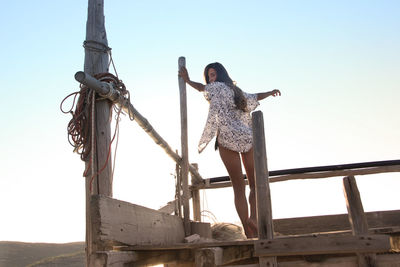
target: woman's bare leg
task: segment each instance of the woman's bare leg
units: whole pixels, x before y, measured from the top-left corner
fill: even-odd
[[[243,226],[245,233],[247,237],[253,237],[254,234],[249,226],[248,221],[249,218],[248,213],[248,206],[246,197],[245,192],[245,182],[243,176],[240,157],[239,153],[225,148],[219,145],[219,152],[222,160],[228,172],[233,188],[234,192],[234,196],[235,206],[238,214]]]
[[[247,178],[248,180],[250,191],[249,197],[250,211],[250,219],[249,217],[250,223],[249,221],[250,226],[255,234],[256,236],[257,234],[257,210],[256,206],[255,187],[254,169],[254,165],[253,148],[248,151],[249,152],[242,153],[242,160],[246,173]]]

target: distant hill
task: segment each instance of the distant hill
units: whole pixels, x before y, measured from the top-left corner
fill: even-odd
[[[61,244],[45,243],[28,243],[20,242],[0,241],[0,267],[44,267],[57,266],[61,267],[65,266],[72,267],[85,267],[85,242],[77,242]]]

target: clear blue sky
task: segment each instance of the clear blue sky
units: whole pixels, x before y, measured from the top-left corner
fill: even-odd
[[[119,75],[131,92],[133,104],[173,148],[180,149],[179,100],[177,77],[177,59],[185,55],[192,80],[202,81],[203,66],[216,61],[222,62],[241,88],[251,93],[280,88],[282,97],[262,101],[259,108],[264,114],[269,170],[394,159],[400,159],[400,49],[400,1],[197,1],[104,1],[107,35]],[[59,112],[59,104],[66,95],[79,89],[73,78],[75,72],[83,69],[84,50],[81,45],[85,39],[87,1],[38,1],[2,1],[0,24],[2,63],[1,131],[0,228],[0,240],[63,242],[84,240],[85,215],[83,165],[67,141],[66,127],[70,117]],[[161,206],[174,198],[174,162],[134,123],[124,116],[121,125],[114,184],[114,197],[153,208]],[[273,211],[274,218],[340,213],[346,212],[341,185],[341,177],[313,181],[307,180],[271,184]],[[197,145],[207,114],[207,104],[202,95],[188,87],[190,161],[199,163],[200,173],[205,177],[227,175],[218,155],[210,146],[201,154],[197,154]],[[357,179],[365,210],[400,209],[397,190],[400,186],[399,173],[361,177]],[[234,206],[231,189],[209,190],[203,197],[203,208],[214,213],[219,221],[239,222]]]

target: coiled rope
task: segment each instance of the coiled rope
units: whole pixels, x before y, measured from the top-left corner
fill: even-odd
[[[96,148],[95,125],[95,102],[105,98],[97,97],[95,91],[82,84],[80,86],[80,91],[75,92],[70,94],[63,99],[60,105],[60,110],[65,114],[71,113],[72,117],[67,126],[68,141],[74,148],[74,152],[78,153],[83,161],[90,161],[83,175],[83,176],[87,176],[89,169],[92,169],[92,176],[90,180],[90,187],[91,189],[94,177],[101,173],[106,167],[110,159],[111,153],[111,146],[117,136],[117,145],[118,143],[119,123],[123,105],[130,106],[125,104],[130,103],[130,94],[121,80],[116,76],[110,73],[100,73],[93,76],[95,78],[102,82],[112,83],[114,89],[118,90],[120,95],[119,104],[121,105],[113,105],[116,115],[115,117],[116,121],[114,133],[108,148],[107,159],[99,170],[94,174],[94,163],[93,165],[95,146]],[[71,97],[73,97],[72,106],[67,110],[63,109],[64,102]],[[117,147],[116,144],[112,172],[113,175],[114,170]],[[129,116],[132,121],[133,119],[133,113],[129,111]]]

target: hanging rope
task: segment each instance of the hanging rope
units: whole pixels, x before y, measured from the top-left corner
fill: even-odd
[[[67,129],[68,141],[74,148],[74,152],[78,153],[83,161],[88,162],[86,169],[82,175],[86,177],[91,169],[90,188],[92,192],[92,185],[94,178],[100,174],[107,166],[111,156],[111,145],[117,137],[111,175],[114,176],[116,157],[119,135],[119,122],[123,107],[127,107],[130,120],[134,120],[132,108],[130,101],[130,94],[122,81],[118,78],[118,74],[112,56],[110,47],[104,43],[92,40],[85,40],[83,44],[84,48],[93,52],[107,53],[109,56],[108,70],[112,63],[115,75],[108,73],[99,73],[92,76],[101,82],[105,82],[111,84],[113,88],[119,92],[119,98],[117,101],[119,105],[113,105],[114,112],[116,113],[115,119],[116,121],[114,133],[109,145],[106,160],[100,169],[98,169],[96,173],[94,164],[96,144],[96,131],[95,108],[96,101],[105,99],[97,96],[96,92],[84,85],[80,84],[80,91],[72,93],[63,99],[60,105],[61,111],[66,114],[70,113],[72,117],[68,124]],[[67,110],[64,110],[63,105],[66,100],[73,96],[72,106]],[[110,116],[112,116],[112,109]],[[110,94],[112,93],[110,89]]]
[[[72,117],[67,127],[68,139],[69,143],[74,147],[74,151],[81,155],[81,160],[86,161],[91,150],[91,144],[90,128],[92,117],[92,107],[94,104],[93,97],[94,91],[86,86],[81,85],[79,91],[72,93],[63,99],[60,105],[61,111],[65,114],[71,113]],[[108,82],[113,84],[114,88],[120,91],[120,95],[127,96],[127,101],[130,101],[129,91],[125,89],[125,85],[117,77],[110,73],[102,73],[94,75],[94,77],[103,82]],[[67,110],[64,109],[64,102],[71,97],[73,97],[72,106]],[[121,108],[115,108],[117,114],[121,114]],[[96,100],[101,100],[101,98],[96,98]]]
[[[114,89],[118,90],[121,97],[120,100],[119,107],[114,105],[116,123],[114,133],[108,149],[107,158],[101,169],[94,173],[94,163],[93,165],[95,147],[96,145],[94,132],[95,134],[95,102],[104,98],[95,97],[95,91],[83,85],[80,86],[80,91],[72,93],[63,99],[60,105],[61,111],[66,114],[69,113],[73,116],[68,124],[67,131],[69,143],[74,147],[74,152],[78,153],[83,161],[90,161],[83,175],[87,176],[89,170],[92,168],[91,187],[94,177],[101,173],[106,167],[111,155],[111,146],[116,137],[118,138],[120,115],[122,112],[122,106],[130,102],[130,95],[123,82],[111,73],[101,73],[93,76],[100,81],[103,82],[111,83]],[[64,102],[73,96],[72,106],[67,110],[63,109]],[[128,111],[131,120],[133,120],[133,112]],[[112,174],[114,173],[115,161],[115,154],[114,157]],[[115,146],[115,153],[117,149]]]

